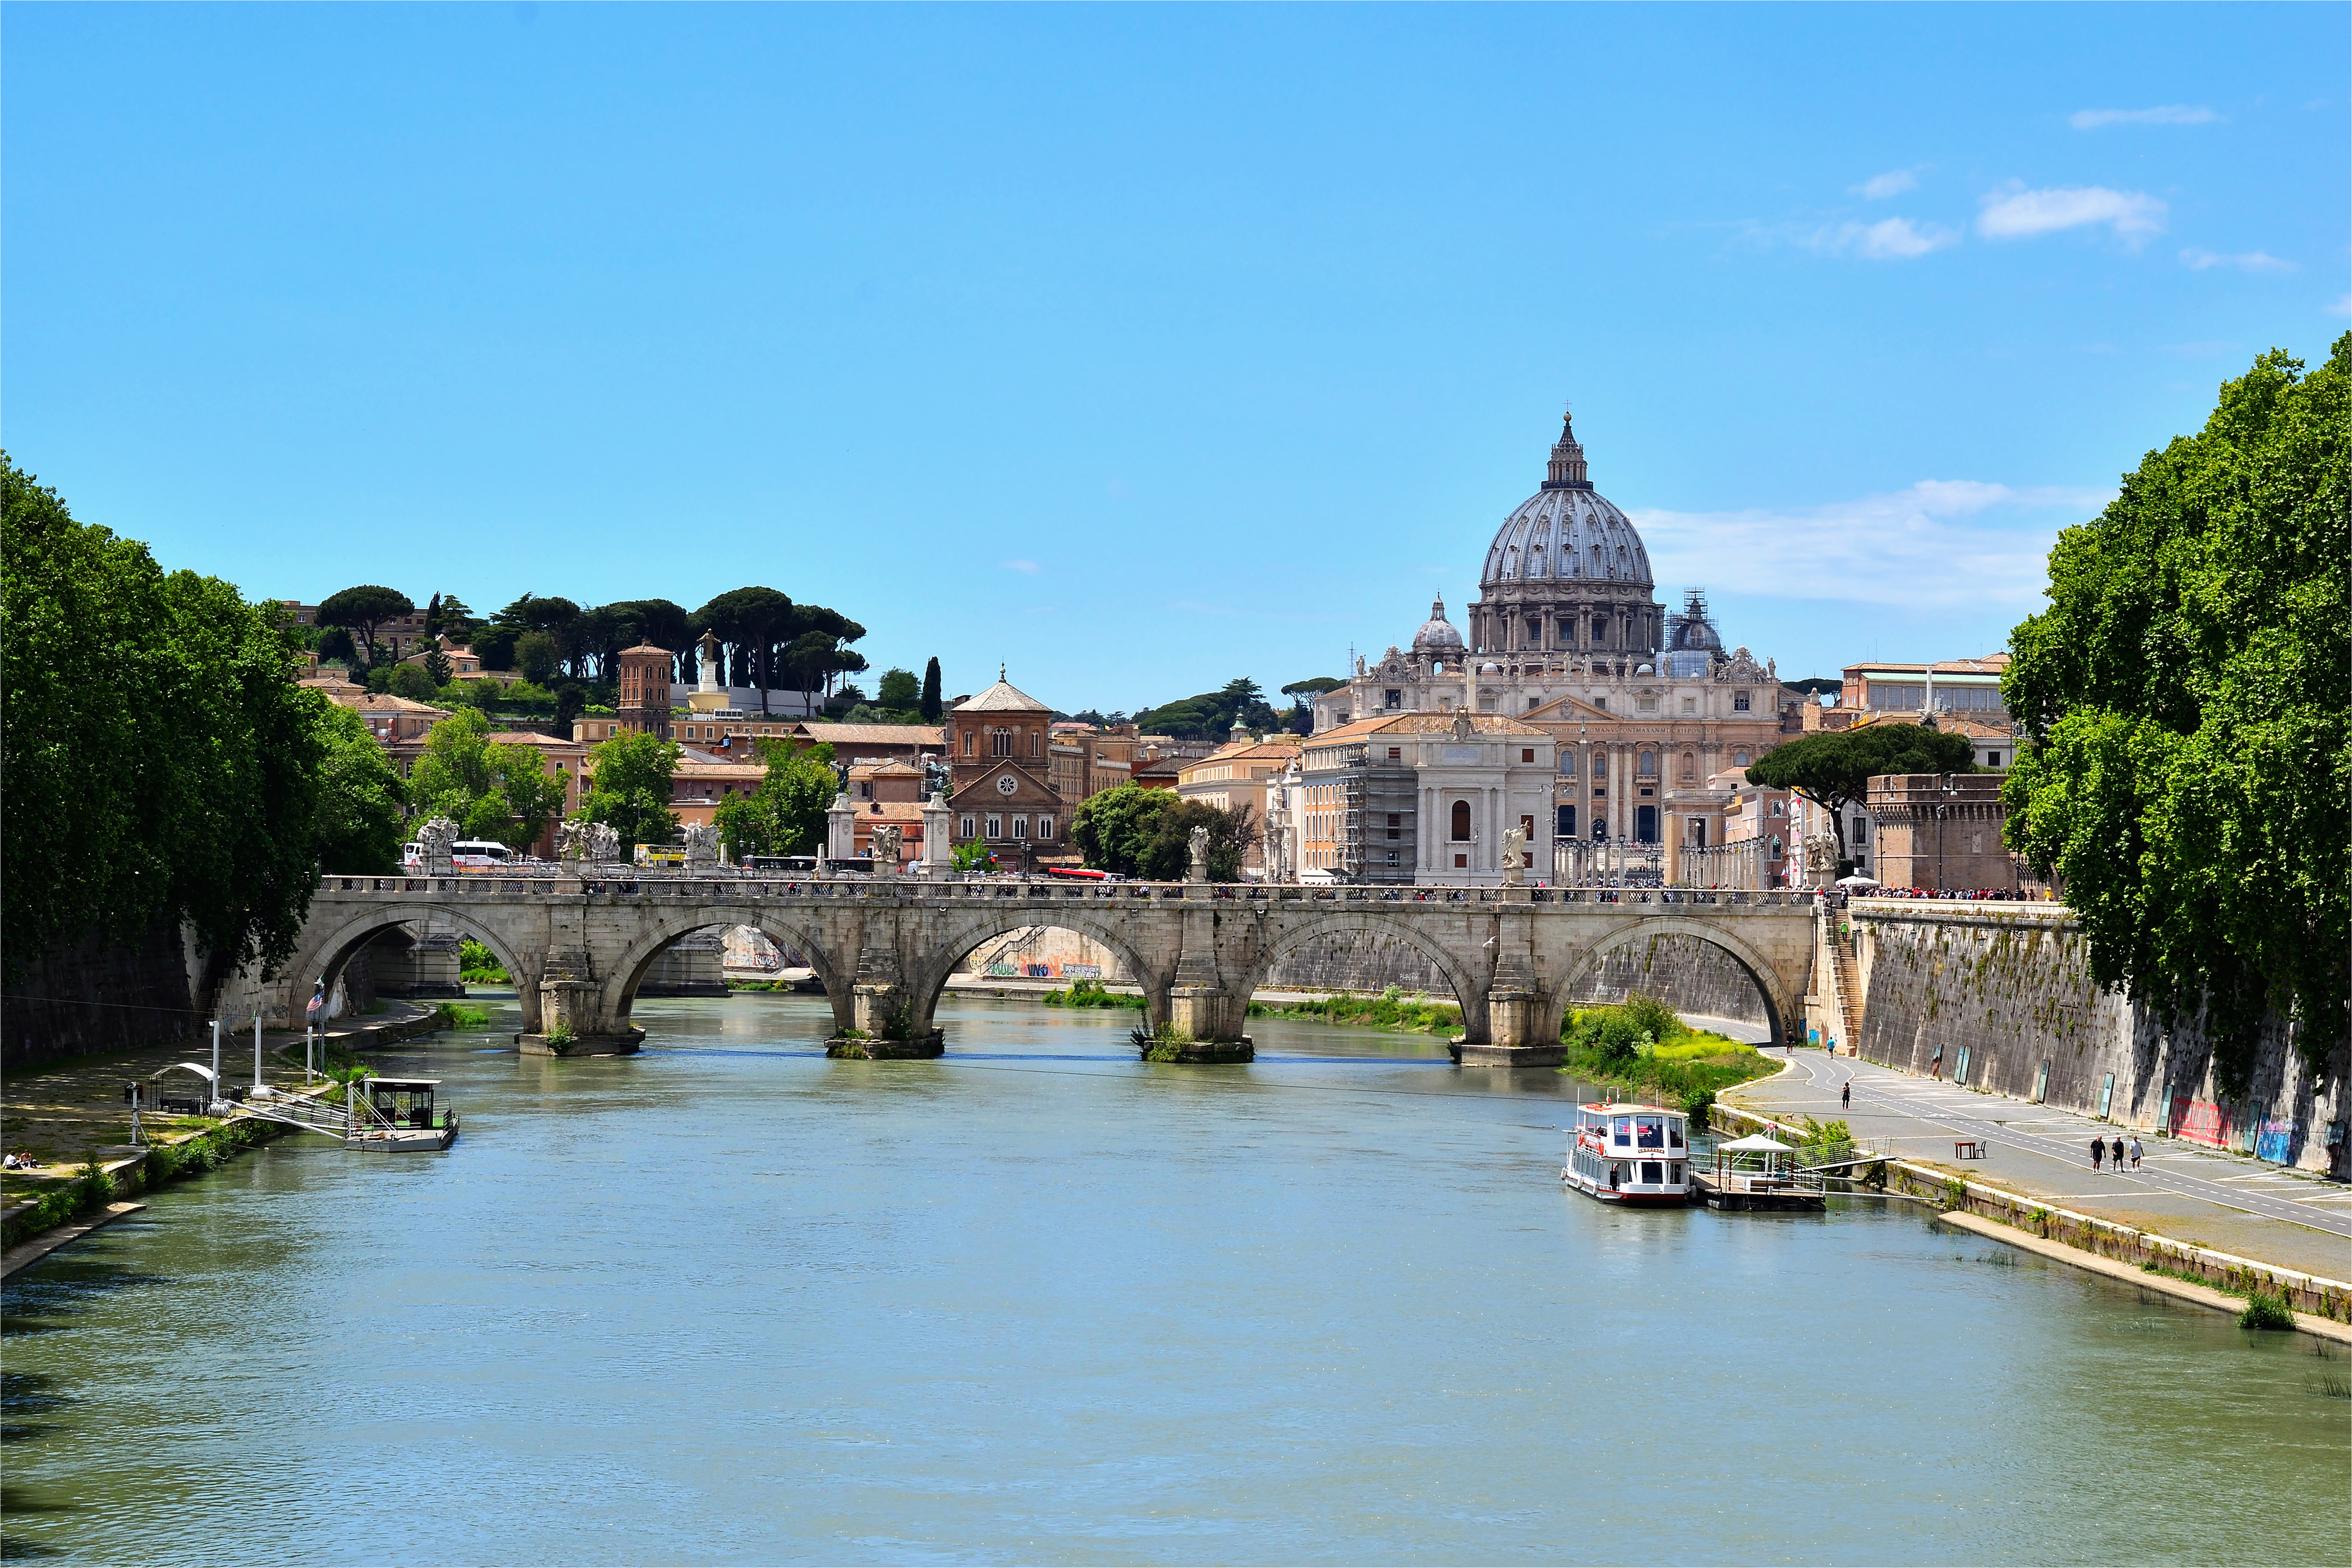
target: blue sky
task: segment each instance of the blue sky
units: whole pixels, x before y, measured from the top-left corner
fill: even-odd
[[[457,593],[481,611],[528,590],[590,602],[768,584],[863,620],[876,668],[941,657],[950,691],[977,689],[997,668],[1061,709],[1164,701],[1246,673],[1272,688],[1408,638],[1436,591],[1459,613],[1493,528],[1538,485],[1563,400],[1573,400],[1596,485],[1643,525],[1665,600],[1704,584],[1728,637],[1800,675],[1853,660],[1985,652],[2034,604],[2053,530],[2092,513],[2147,449],[2202,422],[2217,384],[2273,344],[2315,361],[2347,323],[2348,12],[2345,6],[1285,7],[6,6],[0,89],[6,293],[0,440],[77,510],[258,595],[311,598],[358,581]]]

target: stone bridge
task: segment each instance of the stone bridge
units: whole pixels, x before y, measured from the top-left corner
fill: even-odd
[[[1611,949],[1655,935],[1691,936],[1725,951],[1756,983],[1776,1038],[1801,1026],[1813,951],[1811,896],[1801,893],[1508,887],[1445,889],[876,879],[762,879],[757,873],[647,874],[490,875],[323,878],[294,953],[264,1006],[296,1027],[314,980],[330,984],[360,948],[395,924],[469,935],[494,952],[518,984],[527,1049],[563,1054],[625,1054],[645,1037],[629,1020],[637,987],[667,948],[711,927],[749,926],[807,956],[834,1007],[836,1050],[875,1056],[937,1056],[943,1043],[933,1012],[951,973],[982,941],[1026,926],[1066,927],[1118,952],[1145,994],[1148,1022],[1175,1060],[1246,1060],[1245,1006],[1274,962],[1316,938],[1364,932],[1392,937],[1423,952],[1449,982],[1465,1020],[1457,1058],[1468,1065],[1555,1066],[1565,1000]]]

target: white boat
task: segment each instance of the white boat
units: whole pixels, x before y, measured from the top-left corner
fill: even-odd
[[[1598,1201],[1637,1205],[1685,1205],[1691,1201],[1685,1115],[1659,1107],[1637,1103],[1608,1102],[1580,1105],[1577,1125],[1570,1133],[1561,1181]]]

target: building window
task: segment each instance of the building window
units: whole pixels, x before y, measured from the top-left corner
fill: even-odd
[[[1402,691],[1397,689],[1386,689],[1383,693],[1385,709],[1399,710],[1402,706]]]
[[[1770,816],[1775,818],[1782,818],[1786,816],[1785,803],[1780,800],[1776,800],[1772,803]]]
[[[2001,753],[1997,751],[1989,751],[1986,754],[1986,763],[1988,766],[1996,768],[2001,766]]]
[[[1593,704],[1599,710],[1608,711],[1608,699],[1604,696],[1593,698]]]
[[[1577,807],[1571,805],[1563,805],[1557,807],[1557,836],[1563,839],[1572,839],[1576,834]]]
[[[1465,842],[1471,839],[1471,810],[1468,801],[1455,801],[1451,807],[1451,837],[1456,842]]]
[[[1736,691],[1733,697],[1733,708],[1735,711],[1742,712],[1750,711],[1750,694],[1746,691]]]
[[[1028,820],[1026,816],[1017,816],[1012,819],[1012,837],[1016,839],[1024,839],[1028,837]]]
[[[1007,758],[1013,754],[1013,737],[1010,729],[997,728],[992,731],[992,755]]]
[[[1743,768],[1750,764],[1750,754],[1747,750],[1736,751],[1734,757],[1735,765]]]
[[[1577,771],[1574,752],[1563,750],[1559,754],[1558,761],[1559,772],[1563,775],[1573,776]]]
[[[1454,858],[1454,865],[1455,869],[1467,869],[1467,854],[1456,853]]]
[[[1051,839],[1054,836],[1054,818],[1050,816],[1040,816],[1037,820],[1037,837],[1041,839]]]
[[[1536,760],[1536,754],[1533,748],[1521,748],[1521,754],[1522,763],[1533,763]]]
[[[1685,752],[1683,756],[1681,777],[1685,782],[1695,782],[1696,778],[1696,762],[1695,753]]]
[[[1643,696],[1637,700],[1637,710],[1641,711],[1655,711],[1657,708],[1657,699],[1654,696]]]
[[[1638,775],[1643,778],[1654,778],[1656,773],[1656,760],[1654,752],[1644,751],[1639,754]]]
[[[1400,761],[1402,756],[1402,747],[1391,747],[1387,749],[1387,758],[1391,761]]]
[[[1694,714],[1696,710],[1696,702],[1695,698],[1685,696],[1682,700],[1682,711],[1686,714]]]
[[[992,815],[986,817],[986,838],[994,840],[1002,837],[1002,818]]]
[[[966,814],[960,818],[960,836],[967,840],[975,836],[975,817]]]
[[[974,756],[974,732],[967,730],[963,735],[963,749],[965,756],[970,757]]]
[[[1391,866],[1400,865],[1400,851],[1390,850],[1387,857],[1387,863]]]
[[[1531,696],[1527,699],[1526,710],[1531,711],[1541,706],[1542,699],[1535,696]]]
[[[1033,758],[1037,758],[1043,754],[1043,731],[1032,731],[1032,742],[1031,753]]]

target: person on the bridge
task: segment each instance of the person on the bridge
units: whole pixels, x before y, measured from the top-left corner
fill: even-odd
[[[2095,1135],[2091,1142],[2091,1163],[2095,1173],[2102,1168],[2102,1163],[2105,1151],[2105,1142],[2102,1136]]]
[[[1849,1081],[1841,1088],[1841,1100],[1842,1109],[1850,1108],[1851,1100],[1851,1082]]]
[[[2125,1144],[2119,1134],[2111,1141],[2109,1152],[2113,1167],[2118,1173],[2124,1169],[2125,1154]]]
[[[2129,1144],[2130,1167],[2135,1173],[2140,1169],[2143,1148],[2139,1138],[2136,1133]]]

